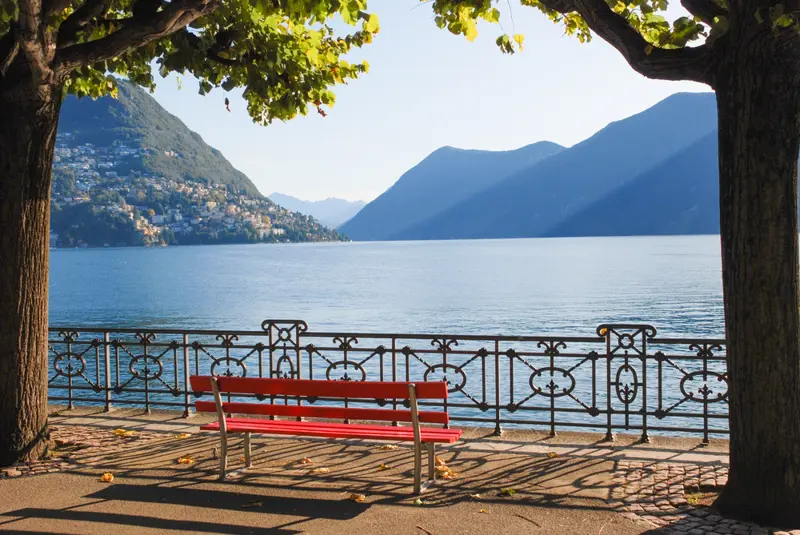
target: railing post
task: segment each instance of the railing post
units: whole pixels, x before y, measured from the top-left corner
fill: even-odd
[[[607,375],[606,389],[607,399],[607,427],[605,439],[607,441],[613,441],[614,439],[612,427],[612,389],[611,366],[612,354],[610,345],[611,333],[609,328],[604,328],[605,332],[599,327],[599,333],[605,337],[606,347],[606,354],[605,352]]]
[[[68,372],[67,376],[68,382],[68,405],[67,409],[72,411],[73,407],[73,403],[72,399],[73,395],[72,365],[71,361],[72,349],[72,335],[68,334],[66,339],[67,345],[67,354],[69,359],[67,367]]]
[[[641,356],[642,368],[642,432],[641,441],[645,443],[649,443],[648,425],[647,396],[647,331],[642,331],[642,354]]]
[[[392,340],[392,381],[395,382],[397,381],[397,349],[396,345],[397,339],[393,335]],[[392,405],[393,410],[397,410],[397,400],[393,398]],[[400,424],[396,421],[392,421],[392,426],[397,426]]]
[[[183,367],[184,375],[183,379],[184,397],[184,406],[185,408],[183,416],[185,418],[190,416],[190,399],[192,394],[190,390],[190,383],[189,379],[190,375],[190,360],[189,353],[188,334],[184,333],[183,336]]]
[[[111,408],[111,380],[110,357],[110,333],[106,331],[104,334],[103,342],[104,352],[104,367],[105,365],[104,382],[105,412],[109,412]]]
[[[500,398],[500,365],[499,344],[499,340],[495,340],[495,346],[494,350],[495,356],[495,425],[494,436],[502,436],[501,419]]]

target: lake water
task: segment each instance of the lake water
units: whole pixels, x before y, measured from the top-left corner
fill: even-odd
[[[51,253],[50,322],[52,326],[258,330],[264,319],[303,319],[313,331],[495,335],[549,335],[594,337],[600,323],[648,323],[657,327],[659,337],[723,337],[719,238],[715,236],[497,240],[280,245],[253,245],[77,250],[56,250]],[[493,417],[508,425],[546,425],[551,407],[548,396],[533,392],[553,381],[570,391],[555,398],[560,423],[604,427],[606,403],[612,404],[616,429],[642,424],[638,411],[646,399],[651,426],[671,433],[700,424],[704,384],[717,393],[724,391],[723,362],[709,362],[710,377],[701,376],[702,361],[679,359],[698,356],[698,347],[652,347],[649,354],[662,349],[671,359],[662,365],[651,356],[646,365],[618,354],[606,372],[606,362],[586,359],[591,350],[605,354],[604,343],[570,341],[553,363],[541,343],[460,339],[449,354],[436,353],[437,340],[359,336],[352,349],[340,347],[341,339],[304,337],[300,360],[286,366],[303,366],[303,378],[387,378],[455,381],[450,412],[463,420],[492,425]],[[173,335],[158,336],[159,347],[142,347],[128,335],[107,366],[101,363],[101,352],[84,333],[71,350],[86,356],[73,359],[74,383],[65,376],[54,377],[51,395],[62,396],[71,383],[83,389],[68,395],[83,396],[85,402],[102,403],[103,374],[110,371],[115,402],[140,405],[146,394],[149,401],[179,407],[190,403],[183,381],[191,373],[225,373],[225,365],[234,375],[283,374],[287,370],[272,362],[271,352],[253,353],[254,343],[266,341],[265,336],[240,338],[231,351],[212,337],[201,339],[203,350],[190,349],[190,371],[183,370],[182,352],[167,348]],[[710,403],[711,431],[725,429],[725,403]],[[54,349],[61,354],[59,367],[66,370],[69,349],[63,342]],[[657,419],[655,409],[664,409],[667,417]],[[313,355],[306,349],[311,342],[319,349]],[[383,355],[379,347],[395,348]],[[590,416],[590,405],[601,410]]]
[[[657,327],[660,335],[723,336],[719,236],[592,238],[219,246],[61,250],[51,251],[50,325],[257,329],[264,318],[305,319],[312,330],[338,330],[396,332],[442,332],[462,334],[557,334],[593,335],[596,325],[606,322],[647,322]]]

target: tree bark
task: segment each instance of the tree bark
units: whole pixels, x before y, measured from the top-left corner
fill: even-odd
[[[47,423],[48,347],[47,343],[50,182],[58,118],[61,102],[61,91],[57,84],[37,82],[20,54],[5,76],[0,78],[0,210],[0,466],[39,458],[46,453],[49,443]]]
[[[800,148],[800,78],[794,53],[779,39],[768,32],[764,38],[730,37],[738,45],[726,55],[725,65],[716,71],[714,87],[717,94],[719,129],[720,207],[723,280],[726,326],[730,415],[730,472],[728,482],[716,504],[725,514],[769,526],[800,528],[800,312],[798,308],[798,152]]]

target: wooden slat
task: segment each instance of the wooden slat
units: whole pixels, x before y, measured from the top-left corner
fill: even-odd
[[[322,418],[342,420],[348,419],[353,420],[411,422],[411,412],[407,410],[332,407],[303,405],[304,406],[260,403],[229,402],[231,403],[223,403],[223,408],[226,413],[233,414],[318,418]],[[449,417],[446,412],[432,411],[419,411],[420,421],[426,423],[445,424],[449,423]],[[214,403],[209,401],[197,401],[195,405],[197,412],[216,412],[216,407]]]
[[[361,432],[370,432],[388,434],[398,433],[401,434],[409,434],[414,432],[412,426],[392,426],[377,424],[345,424],[337,422],[318,422],[283,420],[270,420],[251,418],[229,418],[228,420],[240,428],[256,429],[272,427],[300,429],[306,428],[323,429],[357,429]],[[450,435],[456,433],[461,434],[460,430],[447,429],[436,427],[420,427],[430,434],[437,435]],[[218,423],[206,424],[217,429]]]
[[[408,399],[408,382],[343,381],[228,377],[219,377],[218,381],[221,392],[237,394],[287,395],[291,396],[366,399]],[[416,385],[418,399],[447,399],[447,386],[445,382],[429,382],[419,381]],[[211,391],[211,385],[208,376],[191,376],[192,391]]]
[[[414,441],[412,427],[376,426],[353,424],[332,424],[322,425],[318,423],[283,421],[273,421],[253,419],[228,419],[228,433],[242,433],[246,432],[266,434],[321,437],[328,438],[353,438],[398,441]],[[448,429],[421,428],[421,442],[454,443],[461,435],[461,430]],[[214,431],[220,427],[215,423],[203,426],[199,429]]]

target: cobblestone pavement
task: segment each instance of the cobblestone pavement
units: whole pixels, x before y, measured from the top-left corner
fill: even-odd
[[[704,507],[695,507],[689,502],[719,492],[727,482],[728,467],[724,465],[703,465],[620,461],[614,480],[611,502],[622,511],[627,518],[657,528],[654,533],[672,535],[800,535],[800,530],[782,531],[724,518]]]

